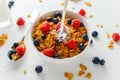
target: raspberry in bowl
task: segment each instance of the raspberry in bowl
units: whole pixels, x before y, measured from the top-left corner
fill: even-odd
[[[71,60],[74,60],[82,54],[84,53],[89,44],[90,38],[89,40],[89,35],[87,23],[83,20],[79,14],[69,11],[66,12],[66,14],[64,24],[64,30],[67,34],[66,38],[63,41],[57,40],[57,36],[59,32],[60,26],[61,24],[62,10],[55,10],[57,11],[52,11],[42,14],[39,18],[35,23],[31,30],[31,36],[32,42],[34,47],[44,60],[49,61],[47,62],[60,63],[71,62]]]

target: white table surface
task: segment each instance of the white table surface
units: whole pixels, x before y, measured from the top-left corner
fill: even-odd
[[[88,70],[86,71],[92,73],[92,77],[90,80],[120,80],[120,41],[113,46],[116,46],[112,50],[107,47],[109,41],[112,40],[110,36],[110,38],[106,38],[106,32],[110,33],[112,36],[112,33],[116,32],[120,33],[120,26],[116,27],[116,25],[120,25],[120,8],[119,10],[120,4],[120,0],[79,0],[81,1],[75,3],[70,1],[67,9],[76,12],[78,12],[80,8],[84,8],[86,11],[86,17],[83,17],[87,22],[91,32],[94,30],[98,31],[99,33],[98,39],[93,39],[93,45],[90,45],[86,53],[79,58],[80,59],[76,61],[69,64],[51,64],[47,63],[42,60],[41,60],[40,56],[34,49],[31,44],[30,35],[30,31],[26,36],[25,41],[25,45],[27,46],[26,50],[26,54],[19,60],[15,62],[12,62],[8,61],[7,57],[7,53],[13,43],[19,41],[21,38],[27,27],[29,20],[30,19],[26,17],[27,15],[32,13],[35,9],[39,9],[41,12],[46,12],[52,10],[63,9],[63,6],[60,6],[60,2],[63,0],[45,0],[41,3],[40,4],[38,0],[15,0],[15,6],[11,8],[11,12],[13,21],[12,25],[7,28],[3,29],[0,29],[0,34],[5,33],[9,34],[8,35],[8,39],[5,44],[1,47],[0,48],[0,80],[67,80],[64,76],[64,71],[70,72],[74,74],[73,80],[88,80],[84,76],[80,77],[76,75],[80,69],[78,64],[82,63],[87,66]],[[97,56],[101,59],[105,59],[106,62],[104,66],[93,64],[91,61],[92,57]],[[24,18],[26,22],[24,27],[20,28],[16,25],[16,21],[18,17],[22,17]],[[34,67],[38,65],[42,65],[43,67],[43,72],[39,74],[38,74],[34,71]],[[90,1],[92,5],[91,7],[87,7],[84,3],[86,1]],[[102,24],[104,28],[99,28],[95,25],[98,24]],[[88,16],[90,15],[91,13],[94,17],[90,19]],[[28,74],[24,75],[23,71],[26,70]],[[70,7],[75,7],[75,9],[74,10]]]

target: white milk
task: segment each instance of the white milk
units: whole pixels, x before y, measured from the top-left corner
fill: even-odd
[[[0,0],[0,28],[2,28],[7,27],[10,23],[10,19],[9,21],[10,15],[10,13],[9,8],[7,2],[7,0]]]

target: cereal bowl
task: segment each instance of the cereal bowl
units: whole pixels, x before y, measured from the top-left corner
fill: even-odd
[[[31,29],[31,39],[33,46],[37,52],[38,53],[39,53],[42,59],[48,62],[55,63],[67,63],[72,62],[78,59],[84,53],[85,53],[88,47],[90,41],[89,32],[88,26],[85,20],[81,18],[81,16],[76,13],[71,11],[67,11],[64,23],[64,30],[67,34],[66,38],[62,41],[57,40],[57,35],[58,35],[61,22],[62,10],[58,10],[54,11],[51,11],[46,13],[42,13],[39,18],[35,23]]]

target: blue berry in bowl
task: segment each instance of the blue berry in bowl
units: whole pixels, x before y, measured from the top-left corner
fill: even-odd
[[[59,59],[60,57],[58,54],[54,54],[54,58]]]
[[[52,22],[53,20],[51,17],[47,17],[47,22]]]
[[[62,13],[58,11],[57,10],[54,14],[54,16],[55,18],[60,17],[62,17]]]
[[[98,32],[97,31],[93,31],[92,33],[92,37],[94,37],[94,38],[98,36]]]
[[[70,25],[72,22],[71,18],[70,20],[69,18],[67,21],[67,25],[68,23]]]
[[[84,44],[82,43],[81,42],[78,46],[79,49],[82,50],[85,48]]]
[[[84,27],[84,25],[81,21],[80,26],[80,27]]]
[[[45,35],[41,35],[41,39],[44,40],[46,39],[46,36]]]
[[[62,42],[61,40],[57,39],[56,38],[56,43],[59,44]]]
[[[59,21],[58,18],[54,18],[53,21],[56,25]]]
[[[101,59],[100,62],[101,65],[104,65],[105,64],[105,60],[103,59]]]
[[[41,73],[43,71],[43,67],[39,65],[40,66],[36,66],[35,69],[35,70],[37,73]]]
[[[83,40],[88,41],[88,35],[87,34],[83,34]]]
[[[33,41],[35,46],[38,46],[39,45],[39,41],[36,39]]]
[[[94,64],[99,64],[100,63],[100,59],[98,57],[94,57],[93,56],[92,61]]]

